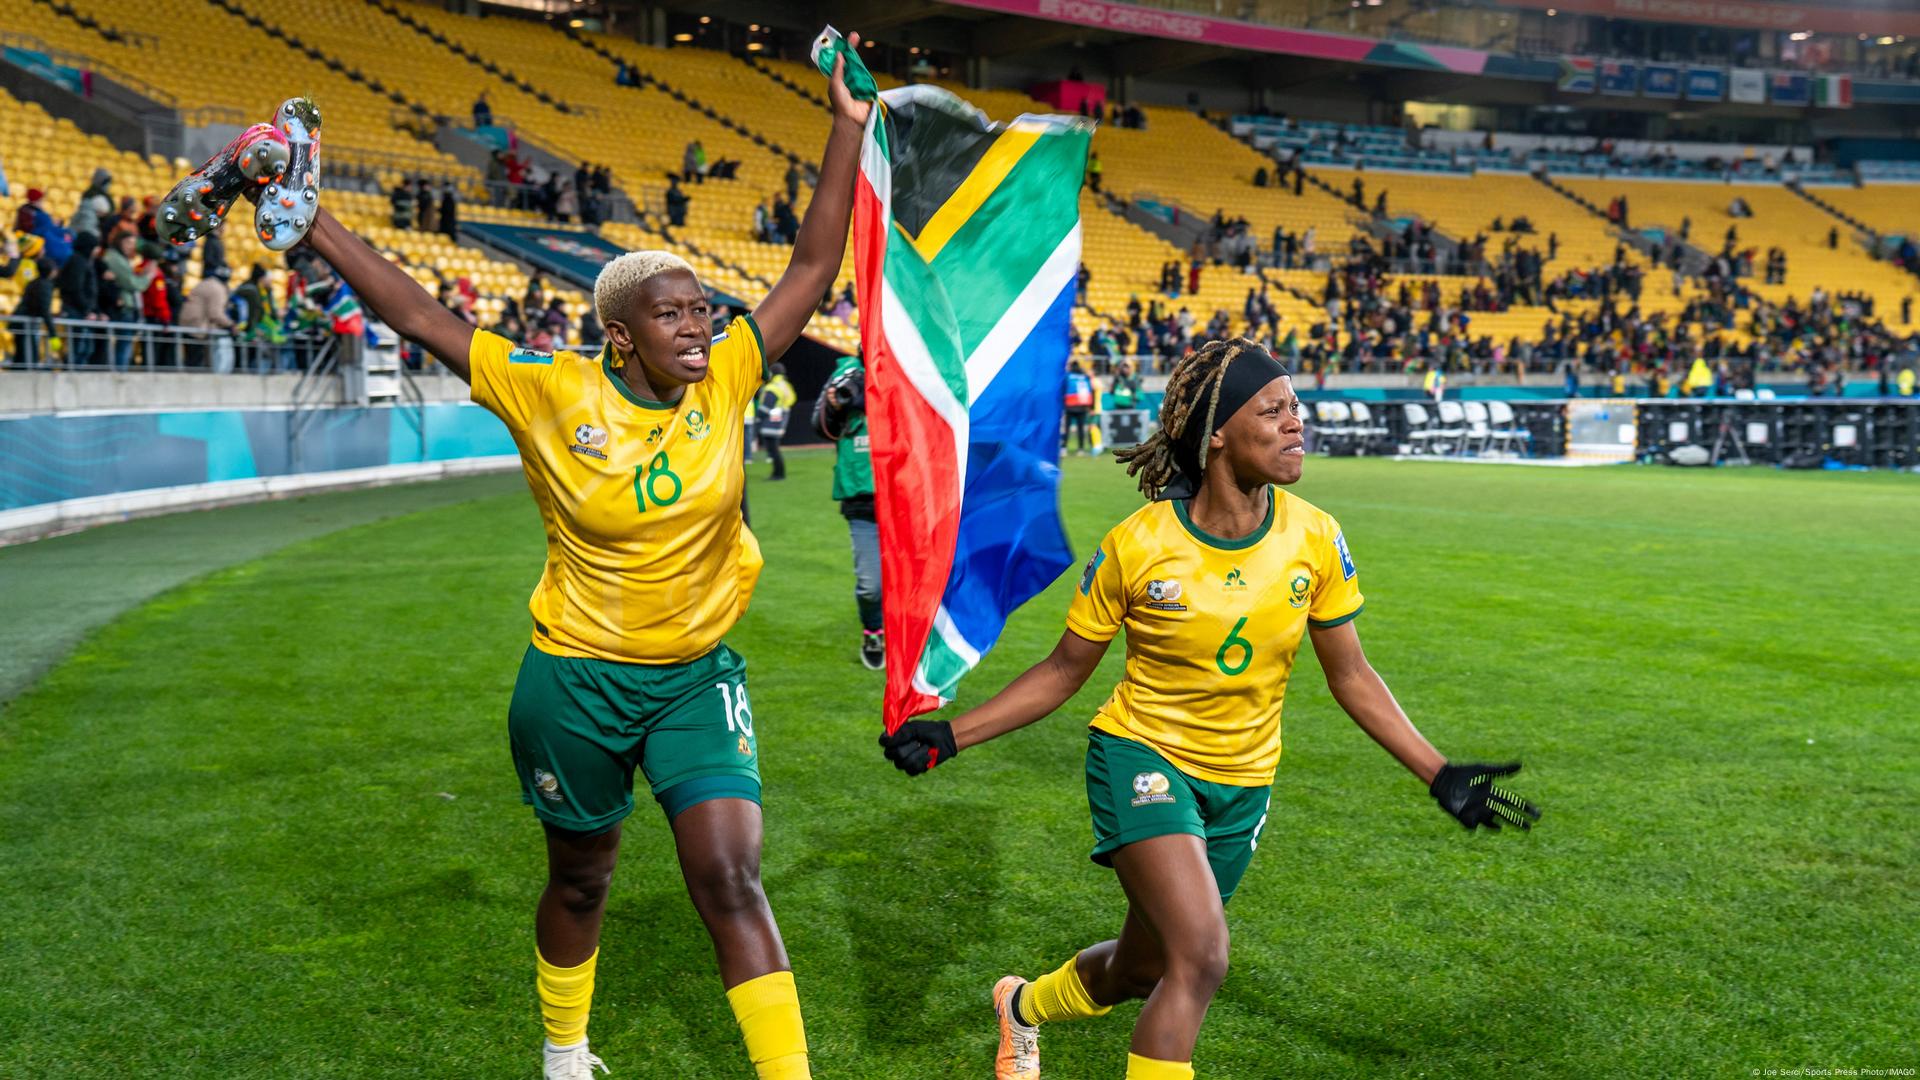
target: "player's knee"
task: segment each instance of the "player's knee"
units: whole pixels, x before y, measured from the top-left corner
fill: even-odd
[[[760,910],[766,905],[757,863],[743,860],[719,862],[703,871],[698,877],[688,879],[694,905],[708,919],[725,919]]]
[[[556,868],[550,872],[549,885],[565,908],[574,914],[589,914],[603,907],[610,888],[613,874],[613,865],[596,863],[583,866]]]
[[[1229,964],[1229,938],[1223,926],[1217,933],[1208,934],[1176,950],[1170,945],[1164,977],[1209,996],[1225,981]]]

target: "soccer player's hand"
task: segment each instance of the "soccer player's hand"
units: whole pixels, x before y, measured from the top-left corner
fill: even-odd
[[[881,735],[879,742],[887,758],[899,769],[911,776],[918,776],[956,755],[958,751],[950,722],[944,721],[908,721],[891,735]]]
[[[1494,784],[1495,778],[1513,775],[1522,769],[1519,762],[1500,765],[1473,764],[1443,764],[1430,786],[1430,792],[1442,808],[1469,830],[1482,826],[1497,832],[1503,823],[1526,830],[1541,817],[1541,811],[1522,797]]]
[[[855,97],[846,84],[845,77],[845,58],[836,58],[829,86],[829,100],[836,119],[845,118],[863,129],[873,106],[872,101],[864,101]],[[861,37],[856,31],[847,35],[847,50],[857,50],[861,43]]]

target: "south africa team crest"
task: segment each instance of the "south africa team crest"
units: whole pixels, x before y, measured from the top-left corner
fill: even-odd
[[[691,441],[698,441],[704,439],[710,432],[711,426],[702,411],[696,409],[689,412],[685,417],[687,438]]]
[[[1292,607],[1297,609],[1305,607],[1310,599],[1311,585],[1311,575],[1305,569],[1296,569],[1289,579],[1289,602]]]

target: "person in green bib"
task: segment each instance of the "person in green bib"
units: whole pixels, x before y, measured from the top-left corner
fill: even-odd
[[[1104,400],[1105,408],[1116,411],[1140,408],[1141,383],[1131,360],[1122,360],[1118,365]]]
[[[842,358],[816,400],[813,415],[815,431],[837,444],[832,494],[849,526],[855,574],[855,597],[862,628],[859,658],[871,671],[885,668],[885,643],[882,620],[881,561],[875,510],[873,477],[864,404],[864,372],[858,355]]]

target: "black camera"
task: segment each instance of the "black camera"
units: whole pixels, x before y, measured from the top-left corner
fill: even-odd
[[[837,410],[856,411],[864,408],[864,369],[854,368],[846,376],[829,382],[826,389],[832,404]]]

